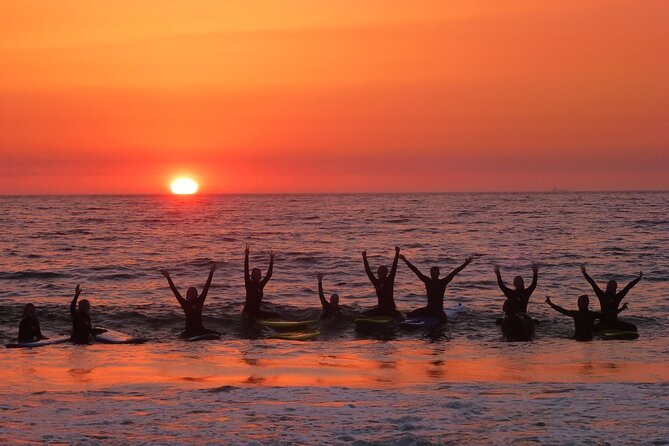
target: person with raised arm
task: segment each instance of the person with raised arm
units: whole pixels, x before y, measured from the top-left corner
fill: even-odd
[[[567,310],[553,303],[548,295],[544,301],[555,310],[569,317],[573,318],[575,327],[575,339],[579,341],[589,341],[593,339],[593,332],[594,320],[601,318],[601,313],[589,310],[589,297],[586,295],[580,295],[577,300],[578,310]],[[625,304],[618,310],[618,313],[627,309],[627,305]]]
[[[394,281],[396,274],[400,252],[400,248],[396,246],[394,260],[389,274],[387,266],[382,265],[377,268],[377,277],[373,274],[369,265],[366,251],[362,252],[363,261],[365,270],[369,278],[375,289],[378,301],[378,306],[363,313],[367,316],[389,316],[395,318],[401,317],[401,313],[396,308],[394,297]]]
[[[319,298],[322,306],[322,310],[319,316],[318,320],[324,320],[333,319],[338,314],[340,309],[339,304],[339,296],[335,293],[331,295],[329,303],[326,299],[324,293],[322,284],[323,274],[321,273],[317,273],[318,287]]]
[[[219,333],[213,330],[207,329],[203,326],[202,315],[203,307],[209,291],[213,278],[214,273],[217,269],[217,264],[214,263],[210,269],[209,276],[201,294],[198,294],[197,288],[193,287],[188,288],[185,300],[182,296],[172,280],[170,274],[167,270],[160,270],[161,274],[167,279],[170,288],[184,312],[186,318],[184,331],[180,335],[186,338],[210,334],[219,335]]]
[[[21,343],[32,342],[48,339],[42,335],[38,318],[37,319],[35,304],[29,303],[24,306],[22,321],[20,321],[17,342]]]
[[[425,275],[407,259],[404,255],[398,256],[414,273],[425,285],[427,301],[427,306],[412,311],[407,314],[407,318],[412,318],[424,316],[433,316],[444,322],[447,322],[447,316],[444,310],[444,296],[447,285],[453,280],[453,278],[472,262],[474,256],[469,256],[462,265],[456,268],[447,276],[440,278],[440,269],[436,266],[430,267],[430,277]]]
[[[90,316],[90,303],[86,298],[78,302],[78,299],[82,291],[80,285],[77,285],[75,289],[75,294],[70,306],[70,312],[72,319],[72,328],[71,341],[76,344],[88,344],[92,341],[92,336],[96,334],[101,334],[107,330],[93,328]]]
[[[495,265],[494,270],[497,278],[497,282],[499,287],[507,299],[513,300],[513,311],[527,313],[527,308],[529,300],[537,285],[539,268],[537,264],[532,265],[533,278],[529,287],[525,289],[524,281],[521,276],[516,276],[513,281],[514,285],[514,289],[507,287],[502,279],[500,269],[498,265]]]
[[[269,250],[270,260],[266,276],[262,278],[262,271],[258,268],[253,268],[249,273],[249,246],[247,243],[245,251],[244,273],[246,296],[244,308],[242,314],[245,319],[253,321],[257,319],[279,319],[280,315],[276,313],[265,311],[261,309],[261,305],[264,294],[264,288],[272,276],[275,254]]]
[[[588,274],[584,265],[581,265],[580,270],[585,278],[591,286],[597,296],[600,303],[600,307],[601,315],[599,323],[595,325],[595,331],[607,329],[613,329],[629,331],[637,331],[637,327],[633,324],[619,320],[617,316],[619,312],[618,309],[621,301],[625,298],[628,293],[643,277],[643,273],[641,270],[638,276],[627,285],[624,289],[619,292],[617,290],[617,282],[611,279],[607,284],[605,291],[601,290],[594,280]]]

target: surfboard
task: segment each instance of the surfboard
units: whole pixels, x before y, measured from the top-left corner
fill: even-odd
[[[100,334],[93,335],[96,342],[108,344],[138,344],[146,342],[146,339],[136,338],[124,333],[112,330],[107,330]]]
[[[395,318],[388,316],[365,316],[354,319],[356,329],[365,330],[374,330],[383,329],[389,327],[395,320]]]
[[[272,339],[291,340],[300,341],[304,341],[313,339],[320,335],[320,331],[312,331],[308,332],[304,332],[282,333],[273,335],[268,338]]]
[[[185,341],[191,342],[209,340],[220,340],[220,334],[210,333],[206,334],[204,334],[190,337],[185,339],[187,340]]]
[[[633,340],[639,338],[639,333],[635,331],[618,330],[612,329],[602,330],[602,338],[605,340]]]
[[[408,318],[401,322],[400,323],[400,327],[408,329],[425,329],[434,328],[438,326],[446,323],[447,322],[434,316],[426,315],[416,317]]]
[[[69,335],[67,337],[60,337],[43,340],[32,342],[16,342],[5,344],[5,348],[32,348],[45,346],[64,343],[71,341]]]
[[[258,324],[280,330],[292,330],[304,328],[309,326],[318,322],[317,320],[289,321],[287,320],[280,320],[276,319],[266,320],[261,319],[256,321]]]

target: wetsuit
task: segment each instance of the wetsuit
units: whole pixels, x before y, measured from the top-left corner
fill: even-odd
[[[407,265],[425,285],[427,298],[427,306],[412,311],[407,314],[408,318],[424,316],[433,316],[445,322],[447,320],[447,316],[443,309],[444,305],[444,296],[447,285],[451,282],[456,275],[465,268],[467,263],[455,269],[452,273],[445,277],[440,279],[433,279],[423,274],[412,264],[407,259],[405,261]]]
[[[249,266],[248,253],[245,258],[244,270],[246,297],[243,312],[244,317],[251,319],[276,319],[281,317],[276,313],[265,311],[260,309],[264,293],[264,288],[265,286],[271,278],[273,271],[273,259],[270,259],[270,262],[266,276],[260,282],[254,282],[251,278],[249,270]]]
[[[502,331],[505,336],[507,341],[531,341],[533,337],[535,328],[533,319],[524,312],[518,311],[519,307],[516,300],[512,299],[507,299],[503,306],[505,312],[505,316],[501,324]]]
[[[606,329],[613,329],[629,331],[637,331],[637,327],[633,324],[619,320],[617,316],[619,312],[619,304],[633,287],[638,283],[641,277],[638,277],[629,283],[624,289],[617,293],[607,293],[599,288],[599,287],[590,276],[585,273],[583,274],[593,289],[599,300],[601,312],[600,322],[595,325],[594,330],[598,331]]]
[[[327,301],[324,294],[322,286],[322,282],[319,281],[318,285],[318,289],[320,301],[322,306],[322,310],[319,316],[319,320],[323,320],[333,318],[337,315],[339,310],[338,306],[336,306]]]
[[[503,281],[500,273],[497,273],[497,279],[499,287],[507,298],[514,301],[514,307],[517,312],[527,313],[527,307],[530,298],[537,285],[538,276],[538,272],[533,272],[533,279],[531,284],[528,288],[521,290],[511,289],[506,286]]]
[[[365,270],[369,278],[375,289],[378,301],[377,307],[362,313],[368,316],[384,316],[401,317],[401,313],[396,308],[394,297],[394,281],[397,269],[399,256],[399,252],[396,253],[390,273],[383,279],[376,278],[371,270],[366,257],[363,257]]]
[[[185,329],[181,335],[186,338],[207,334],[220,334],[216,331],[207,329],[203,326],[202,317],[203,306],[205,302],[213,277],[213,270],[209,275],[208,279],[202,292],[196,299],[190,300],[184,299],[177,290],[172,281],[168,278],[169,283],[176,298],[183,310],[186,318]]]
[[[38,341],[43,338],[40,328],[39,322],[36,318],[24,317],[21,321],[19,327],[19,332],[17,340],[19,342],[31,342]]]
[[[601,318],[601,313],[588,310],[567,310],[549,301],[550,306],[557,311],[565,315],[573,318],[575,327],[575,338],[579,341],[589,341],[593,339],[593,328],[595,319]]]
[[[76,294],[70,305],[70,311],[72,318],[72,328],[71,341],[76,344],[86,344],[90,343],[91,337],[93,330],[90,315],[84,311],[78,310],[76,308],[77,301],[79,296]]]

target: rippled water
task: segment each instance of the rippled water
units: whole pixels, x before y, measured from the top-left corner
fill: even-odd
[[[0,410],[0,440],[122,442],[130,427],[133,442],[193,441],[232,442],[421,442],[488,443],[535,442],[652,443],[669,437],[666,427],[657,420],[667,413],[669,309],[669,193],[557,193],[553,194],[436,194],[208,196],[0,197],[0,339],[6,342],[15,336],[23,303],[35,302],[44,331],[55,334],[69,330],[68,303],[78,282],[93,305],[94,324],[149,337],[151,342],[141,346],[52,346],[30,351],[5,350],[0,356],[3,400]],[[465,310],[442,331],[434,333],[391,331],[378,336],[355,333],[348,318],[377,302],[362,267],[360,252],[367,249],[372,266],[391,263],[395,244],[422,270],[438,264],[445,274],[472,253],[480,256],[448,286],[446,304],[463,303]],[[268,340],[269,331],[243,331],[239,319],[243,298],[243,249],[250,242],[252,266],[267,267],[269,248],[277,253],[274,276],[265,290],[266,301],[287,318],[311,318],[318,313],[315,272],[325,272],[325,291],[340,293],[347,317],[312,343]],[[628,294],[629,309],[620,317],[638,325],[641,336],[638,341],[577,343],[570,339],[574,325],[542,303],[546,294],[567,308],[575,307],[576,295],[592,292],[577,268],[582,262],[600,284],[611,278],[627,283],[643,268],[645,278]],[[530,281],[530,264],[541,263],[539,283],[528,310],[541,321],[534,343],[505,344],[493,320],[501,314],[502,296],[491,268],[498,263],[508,283],[518,273]],[[189,344],[176,339],[183,326],[182,314],[158,268],[169,268],[178,287],[203,286],[210,263],[220,262],[205,309],[205,325],[223,333],[222,341]],[[401,264],[396,281],[396,301],[402,312],[424,305],[423,285]],[[37,430],[29,426],[38,413]]]

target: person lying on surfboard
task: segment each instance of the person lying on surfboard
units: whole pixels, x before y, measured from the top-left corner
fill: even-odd
[[[398,256],[414,273],[425,285],[427,298],[427,306],[412,311],[407,314],[407,318],[413,318],[425,316],[433,316],[444,322],[448,319],[444,309],[444,296],[447,285],[452,281],[454,277],[473,261],[473,256],[469,256],[462,265],[456,268],[446,277],[440,279],[440,269],[436,266],[430,267],[430,277],[425,275],[407,259],[404,255]]]
[[[396,274],[400,252],[400,248],[396,246],[394,260],[389,274],[388,269],[385,265],[378,266],[376,277],[372,272],[367,259],[367,251],[362,252],[363,261],[365,270],[369,278],[375,289],[378,300],[378,304],[375,308],[365,311],[363,314],[367,316],[390,316],[396,318],[401,317],[401,313],[396,309],[394,298],[394,281]]]
[[[319,298],[322,306],[322,310],[319,316],[318,320],[324,320],[334,318],[338,313],[340,309],[339,304],[339,297],[336,293],[331,295],[329,303],[326,299],[323,291],[323,287],[322,283],[323,275],[322,273],[317,273],[318,285]]]
[[[276,313],[265,311],[260,309],[264,293],[264,288],[273,275],[274,253],[269,251],[270,261],[266,276],[262,278],[262,271],[258,268],[254,268],[249,274],[249,246],[246,244],[244,266],[244,274],[246,294],[246,298],[243,313],[243,317],[248,320],[265,319],[279,319],[280,315]]]
[[[36,315],[36,308],[34,304],[29,303],[24,306],[23,313],[23,317],[19,325],[19,331],[17,339],[17,342],[36,342],[47,338],[42,335],[39,322]]]
[[[525,289],[524,281],[521,276],[516,276],[513,281],[514,285],[514,289],[508,288],[505,284],[502,278],[499,266],[495,265],[494,269],[499,287],[507,299],[511,299],[514,303],[513,307],[515,312],[526,313],[529,300],[537,285],[539,267],[536,263],[532,265],[533,278],[529,287]]]
[[[575,338],[579,341],[589,341],[593,339],[593,328],[595,319],[599,319],[602,313],[589,310],[589,297],[586,295],[579,296],[577,301],[578,309],[577,311],[567,310],[553,303],[548,295],[545,302],[549,304],[553,309],[565,315],[573,318],[575,327]],[[616,311],[619,313],[628,308],[626,304]]]
[[[213,278],[214,272],[218,269],[215,263],[210,269],[209,276],[201,294],[200,295],[195,287],[188,288],[185,300],[181,295],[171,278],[170,273],[166,270],[160,270],[160,273],[166,278],[173,293],[184,312],[186,320],[185,325],[185,330],[180,334],[184,338],[189,338],[209,334],[221,334],[213,330],[207,329],[203,326],[202,315],[203,307],[209,291]]]
[[[602,291],[596,283],[588,274],[583,264],[580,268],[583,275],[590,285],[599,299],[601,315],[599,323],[595,325],[594,330],[598,331],[606,329],[613,329],[629,331],[637,331],[637,327],[633,324],[619,320],[617,316],[620,303],[634,286],[642,279],[643,275],[641,270],[638,276],[633,280],[621,291],[617,293],[617,281],[611,280],[607,283],[606,290]]]
[[[80,285],[77,285],[75,289],[75,294],[70,306],[70,311],[72,319],[72,328],[71,341],[76,344],[89,344],[93,335],[103,333],[107,330],[93,328],[90,316],[90,303],[86,298],[78,302],[78,299],[82,291]]]

